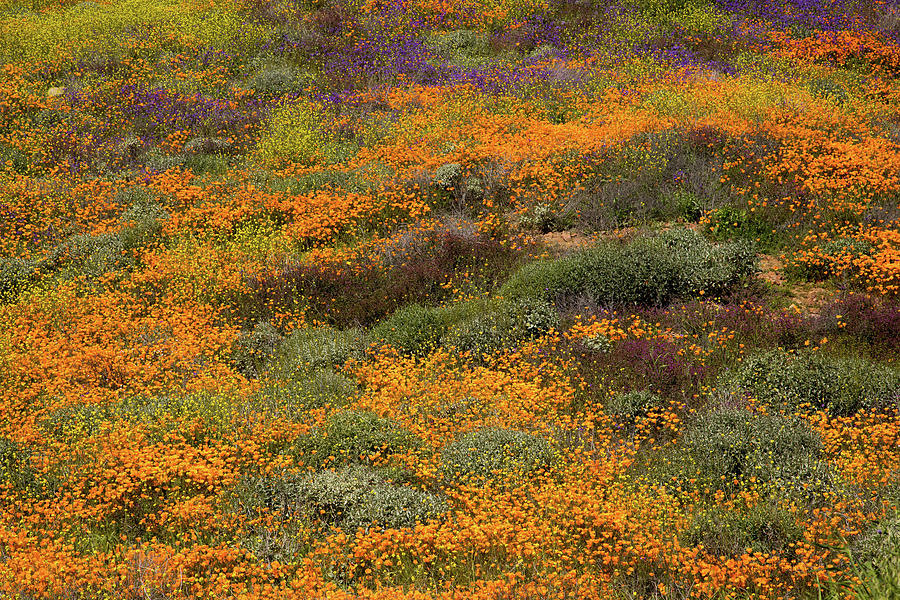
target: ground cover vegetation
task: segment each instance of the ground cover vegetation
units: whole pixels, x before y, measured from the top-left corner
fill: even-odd
[[[0,0],[0,597],[14,599],[685,599],[888,599],[900,594],[900,5],[876,0]]]

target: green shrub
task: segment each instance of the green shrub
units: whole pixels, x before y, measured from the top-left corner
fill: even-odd
[[[463,434],[455,440],[446,445],[441,452],[441,473],[447,480],[461,482],[493,482],[502,486],[510,484],[528,474],[551,466],[554,461],[554,453],[549,443],[544,437],[524,432],[490,427]]]
[[[406,306],[375,327],[372,333],[374,339],[379,339],[408,354],[420,356],[426,355],[440,346],[452,347],[461,352],[469,352],[477,361],[499,350],[511,348],[524,341],[542,335],[559,326],[559,316],[550,304],[540,299],[522,298],[514,301],[499,299],[477,299],[441,307],[426,307],[416,304]]]
[[[680,189],[671,194],[670,200],[676,208],[678,216],[688,222],[696,222],[702,217],[703,211],[703,202],[697,194],[683,189]]]
[[[523,341],[537,337],[559,326],[559,316],[553,307],[544,301],[527,298],[514,301],[497,300],[479,301],[472,301],[451,306],[444,310],[443,316],[448,332],[441,340],[442,345],[455,348],[462,352],[470,352],[476,359],[484,357],[501,350],[511,348]]]
[[[15,490],[22,492],[31,490],[37,485],[37,478],[31,463],[30,454],[18,444],[4,437],[0,437],[0,481]]]
[[[450,508],[440,495],[406,486],[391,483],[372,468],[353,464],[334,471],[326,470],[305,475],[293,474],[280,477],[246,478],[239,485],[246,489],[241,495],[250,497],[252,502],[288,517],[304,517],[318,521],[328,526],[338,526],[350,531],[374,526],[392,528],[407,527],[444,515]]]
[[[638,417],[645,416],[650,410],[661,408],[664,404],[662,398],[648,390],[636,390],[612,395],[607,401],[604,406],[607,413],[616,416],[633,419]]]
[[[714,489],[732,490],[754,485],[812,503],[819,502],[836,488],[835,476],[827,464],[820,459],[822,444],[820,438],[800,419],[780,416],[755,414],[743,409],[720,409],[702,415],[684,434],[684,443],[689,459],[687,472],[683,474],[686,479],[694,478]]]
[[[0,305],[12,303],[16,302],[19,296],[36,278],[37,266],[35,262],[17,258],[0,258]]]
[[[125,246],[121,236],[117,233],[107,233],[95,235],[87,234],[73,236],[69,238],[54,250],[54,261],[71,261],[71,266],[79,272],[92,277],[96,277],[135,265],[134,259]]]
[[[655,236],[641,237],[627,244],[605,244],[569,255],[557,260],[530,263],[518,271],[501,289],[501,295],[511,298],[538,297],[553,301],[587,296],[599,305],[663,305],[676,298],[701,292],[715,294],[725,292],[755,270],[755,254],[749,245],[742,243],[713,246],[695,232],[685,229],[673,229]]]
[[[373,455],[378,454],[382,457],[395,453],[399,453],[415,446],[417,441],[411,433],[405,430],[395,420],[379,417],[375,413],[364,411],[348,410],[335,413],[329,417],[323,427],[298,442],[298,451],[302,453],[300,460],[308,465],[319,467],[373,462]]]
[[[286,376],[298,372],[327,368],[338,367],[352,357],[362,357],[367,343],[366,333],[360,329],[339,330],[330,327],[305,328],[294,331],[284,339],[277,352],[277,362],[279,374]]]
[[[309,475],[300,481],[297,487],[298,499],[308,507],[309,511],[327,523],[338,525],[350,531],[371,526],[378,526],[394,528],[414,526],[418,522],[422,522],[438,517],[447,512],[449,508],[445,501],[438,495],[410,487],[391,484],[369,468],[361,466],[349,466],[336,471],[323,471]]]
[[[403,307],[381,322],[373,328],[372,335],[373,339],[381,340],[405,353],[417,356],[425,356],[437,348],[440,344],[440,340],[446,332],[446,326],[440,316],[439,310],[414,303]]]
[[[726,374],[719,386],[725,388],[730,386],[775,407],[790,408],[806,405],[819,409],[827,409],[835,414],[846,415],[863,408],[885,408],[897,405],[900,398],[900,370],[863,359],[835,358],[816,353],[789,354],[778,349],[747,358],[733,374]]]
[[[695,514],[691,525],[684,537],[683,543],[690,546],[702,546],[705,551],[716,556],[733,558],[745,554],[747,547],[758,553],[779,552],[789,549],[789,544],[801,540],[803,531],[793,514],[783,509],[769,504],[759,504],[745,511],[735,511],[718,505]]]
[[[232,353],[232,360],[237,371],[249,378],[256,378],[262,375],[268,368],[268,364],[274,356],[276,348],[281,344],[282,337],[276,328],[266,322],[261,322],[256,324],[252,330],[241,333],[235,341]]]
[[[254,399],[254,407],[274,418],[283,418],[294,420],[302,416],[307,410],[326,407],[343,407],[358,395],[358,385],[356,381],[331,369],[319,368],[301,372],[290,378],[269,380]]]

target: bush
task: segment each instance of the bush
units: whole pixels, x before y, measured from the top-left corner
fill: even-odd
[[[307,410],[328,407],[343,407],[358,395],[357,381],[329,369],[319,368],[301,372],[290,378],[270,380],[266,386],[259,392],[254,401],[259,410],[275,418],[284,418],[292,420],[301,418]]]
[[[822,444],[820,438],[801,419],[772,415],[754,414],[742,409],[727,409],[717,409],[703,415],[685,432],[684,441],[690,461],[689,471],[695,470],[698,480],[716,489],[740,489],[750,485],[753,477],[756,485],[770,488],[770,492],[782,492],[793,498],[801,498],[811,503],[819,502],[835,485],[834,475],[828,465],[821,460]],[[692,479],[691,474],[685,473],[686,479]]]
[[[554,454],[547,439],[537,435],[518,431],[489,427],[464,434],[444,447],[441,453],[441,473],[445,479],[458,482],[492,482],[502,486],[512,483],[530,473],[549,467],[554,461]]]
[[[425,356],[434,350],[440,345],[440,341],[447,331],[445,324],[438,309],[426,307],[419,304],[410,304],[400,309],[372,329],[372,338],[383,341],[407,354],[418,356]]]
[[[459,352],[469,352],[477,361],[495,352],[513,347],[523,341],[542,335],[559,326],[559,316],[550,304],[539,299],[523,298],[515,301],[508,301],[501,299],[478,299],[435,308],[412,305],[403,308],[373,329],[373,338],[379,339],[408,354],[419,356],[424,356],[441,346],[456,348]]]
[[[120,234],[124,248],[130,250],[141,247],[161,234],[164,221],[169,218],[169,214],[158,204],[149,200],[139,200],[129,205],[119,219],[125,226]]]
[[[863,408],[885,408],[897,406],[900,395],[900,370],[861,359],[835,358],[816,353],[789,354],[779,350],[774,350],[746,359],[733,375],[725,375],[720,387],[731,386],[775,407],[791,409],[806,405],[816,409],[826,409],[835,414],[847,415]]]
[[[304,328],[294,331],[283,340],[277,352],[277,363],[280,374],[288,375],[294,372],[338,367],[352,357],[361,357],[365,349],[367,341],[366,334],[363,330],[357,328],[342,330],[329,327],[320,328]]]
[[[440,516],[450,510],[446,502],[440,495],[392,483],[369,467],[355,465],[344,467],[335,471],[327,470],[306,475],[291,475],[244,480],[241,487],[248,488],[258,504],[286,516],[305,516],[329,526],[339,526],[350,531],[374,526],[391,528],[408,527]]]
[[[117,233],[106,233],[95,235],[86,234],[72,236],[55,249],[53,253],[53,262],[64,260],[72,261],[74,269],[91,277],[96,277],[122,269],[133,266],[135,261],[124,244],[121,236]]]
[[[558,314],[550,304],[540,300],[524,298],[513,302],[502,300],[472,301],[451,306],[446,309],[443,315],[447,333],[441,341],[442,345],[455,348],[462,352],[470,352],[477,360],[498,351],[511,348],[524,341],[540,336],[559,326],[560,322]]]
[[[651,410],[661,408],[664,404],[663,400],[658,395],[647,390],[637,390],[611,395],[604,407],[607,413],[616,416],[631,419],[644,416]]]
[[[260,322],[250,331],[242,332],[235,341],[232,357],[236,370],[248,378],[256,378],[262,375],[268,368],[268,364],[273,357],[276,349],[283,338],[276,328],[266,322]]]
[[[10,486],[14,490],[22,492],[34,489],[37,483],[37,478],[30,461],[30,454],[14,442],[4,437],[0,437],[0,482]]]
[[[751,246],[741,243],[712,246],[697,233],[684,229],[673,229],[656,236],[641,237],[625,245],[606,244],[575,253],[557,260],[533,262],[520,269],[501,289],[501,295],[512,298],[537,297],[556,302],[585,295],[598,305],[663,305],[676,298],[698,293],[718,294],[726,291],[754,271],[755,256]]]
[[[370,469],[362,466],[351,466],[335,471],[324,471],[310,475],[301,480],[297,487],[298,497],[309,509],[312,514],[318,514],[320,519],[330,524],[339,525],[351,531],[372,525],[397,528],[414,526],[418,522],[438,517],[448,511],[447,503],[438,495],[409,487],[391,484]]]
[[[36,279],[37,266],[34,262],[18,258],[0,258],[0,305],[13,303],[16,302],[21,292],[25,290],[27,286]]]
[[[375,455],[386,457],[394,453],[400,453],[417,445],[415,437],[391,419],[378,417],[375,413],[364,411],[349,410],[335,413],[329,417],[321,429],[301,440],[298,444],[301,454],[300,461],[316,467],[342,465],[358,463],[371,463],[376,461]]]
[[[803,531],[796,519],[790,512],[769,504],[759,504],[745,511],[737,511],[718,506],[700,512],[694,516],[692,524],[684,538],[684,543],[690,546],[702,546],[706,552],[716,556],[733,558],[745,554],[747,547],[758,553],[779,552],[789,549],[789,544],[801,540]]]

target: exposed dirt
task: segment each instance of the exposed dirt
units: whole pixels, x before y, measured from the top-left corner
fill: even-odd
[[[552,232],[540,235],[540,238],[543,243],[553,255],[560,256],[579,249],[596,244],[596,239],[576,231],[563,231],[561,232]]]
[[[759,264],[760,272],[757,276],[764,281],[773,285],[782,285],[784,282],[784,278],[782,275],[784,265],[782,260],[776,256],[763,254],[759,258]]]
[[[785,291],[792,305],[796,307],[801,313],[813,316],[818,315],[822,307],[826,305],[833,293],[821,286],[810,283],[793,283],[787,287],[783,274],[784,264],[780,257],[764,254],[759,256],[759,265],[760,271],[757,276],[770,285],[781,288]]]

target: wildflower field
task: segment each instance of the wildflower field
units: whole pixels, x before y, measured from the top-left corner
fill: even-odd
[[[876,0],[0,0],[0,598],[12,600],[175,599],[732,599],[900,599],[900,3]]]

